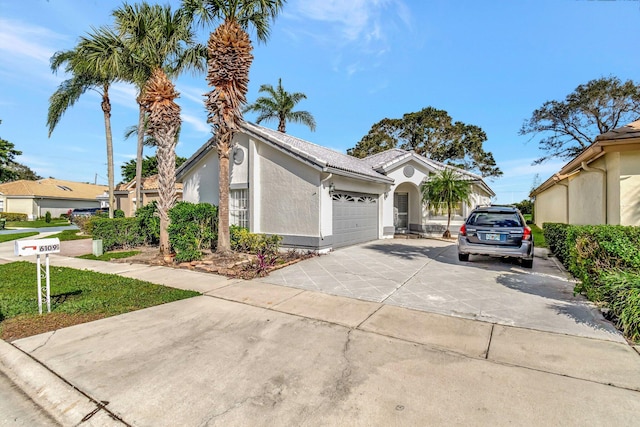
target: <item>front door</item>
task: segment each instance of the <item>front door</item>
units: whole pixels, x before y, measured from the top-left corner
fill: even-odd
[[[408,193],[394,193],[394,224],[396,232],[401,231],[407,231],[408,227]]]

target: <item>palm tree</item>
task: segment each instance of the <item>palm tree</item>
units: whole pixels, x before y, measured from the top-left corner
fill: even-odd
[[[184,27],[184,17],[179,21],[172,16],[169,9],[165,9],[156,4],[152,6],[145,2],[133,5],[125,4],[113,11],[116,30],[127,46],[132,73],[127,79],[139,89],[136,99],[139,106],[139,114],[137,128],[136,182],[141,182],[144,145],[150,145],[145,141],[146,113],[142,100],[144,86],[150,78],[154,65],[160,63],[164,65],[171,56],[174,63],[170,70],[167,66],[165,71],[172,77],[182,72],[185,68],[206,69],[204,61],[206,57],[205,47],[199,45],[183,48],[178,42],[181,52],[181,57],[176,57],[176,43],[185,32],[185,27],[176,32],[174,25],[178,22]],[[136,186],[136,207],[140,208],[142,204],[141,190],[140,186]],[[166,23],[171,23],[164,31],[156,31]],[[167,39],[174,39],[167,44]],[[150,54],[151,58],[146,57]]]
[[[452,168],[447,167],[440,172],[430,176],[422,186],[422,190],[423,200],[429,209],[440,210],[446,207],[447,215],[447,226],[442,238],[451,238],[450,225],[452,213],[456,205],[463,202],[469,203],[471,191],[471,182],[462,178],[459,172]]]
[[[101,94],[101,106],[104,117],[107,151],[109,202],[109,217],[113,219],[114,199],[114,176],[112,135],[110,118],[111,114],[111,105],[109,95],[109,87],[124,75],[126,66],[123,60],[123,48],[116,34],[106,27],[102,27],[81,38],[77,46],[73,49],[55,53],[51,59],[51,70],[56,73],[64,64],[64,71],[72,76],[61,83],[49,100],[49,105],[47,121],[50,136],[64,113],[88,90],[93,90]]]
[[[259,115],[255,122],[259,124],[263,121],[278,120],[278,131],[286,134],[286,121],[300,123],[309,127],[311,131],[315,131],[316,125],[314,117],[307,111],[292,111],[296,104],[307,97],[304,93],[297,92],[293,93],[287,92],[282,86],[281,77],[275,90],[271,84],[262,84],[258,92],[266,92],[268,96],[259,97],[254,103],[246,107],[243,112],[257,112]]]
[[[210,35],[207,46],[208,60],[207,82],[213,89],[206,94],[205,105],[208,112],[208,121],[212,126],[219,159],[219,194],[218,237],[217,252],[223,254],[231,252],[229,229],[229,158],[233,135],[243,121],[242,114],[242,107],[246,102],[250,67],[253,60],[251,40],[247,32],[250,27],[255,30],[258,41],[264,41],[268,39],[271,21],[275,19],[286,0],[182,0],[183,8],[194,18],[205,25],[220,24]]]
[[[120,29],[125,47],[129,50],[132,68],[138,70],[131,73],[131,80],[139,85],[144,81],[137,100],[144,109],[146,120],[141,115],[139,125],[157,144],[159,199],[158,207],[160,218],[160,252],[165,255],[169,255],[171,251],[167,230],[169,223],[168,211],[175,203],[176,198],[175,183],[175,148],[177,144],[177,136],[181,125],[180,108],[173,100],[179,96],[170,78],[187,68],[204,69],[205,49],[194,42],[196,36],[191,28],[190,17],[182,10],[172,11],[169,6],[151,5],[144,3],[130,7],[123,7],[122,13],[115,11],[116,25]],[[144,134],[138,130],[138,139]]]

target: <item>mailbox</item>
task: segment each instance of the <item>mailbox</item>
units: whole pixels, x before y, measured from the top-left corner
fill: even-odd
[[[26,256],[56,253],[60,253],[60,242],[58,238],[47,238],[49,239],[29,240],[23,240],[15,241],[14,252],[15,256]]]

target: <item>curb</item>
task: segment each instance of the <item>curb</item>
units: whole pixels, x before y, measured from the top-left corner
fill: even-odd
[[[95,401],[62,379],[43,365],[16,347],[4,340],[0,340],[0,370],[38,405],[54,419],[63,426],[120,426],[127,425],[104,410],[105,404]]]

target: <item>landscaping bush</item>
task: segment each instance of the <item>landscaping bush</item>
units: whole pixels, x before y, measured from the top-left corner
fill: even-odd
[[[168,228],[169,238],[170,243],[176,254],[175,261],[182,262],[201,259],[203,254],[203,250],[211,249],[217,240],[217,207],[207,203],[202,203],[196,204],[185,202],[178,202],[169,212],[170,224]]]
[[[543,234],[546,242],[549,248],[560,261],[560,262],[566,266],[569,259],[569,248],[567,240],[567,232],[569,225],[562,223],[543,223]]]
[[[47,224],[51,223],[52,217],[51,213],[49,212],[51,211],[47,211],[45,215],[45,221]]]
[[[230,226],[230,232],[231,248],[235,251],[253,254],[277,255],[278,254],[282,237],[278,235],[271,235],[251,233],[245,228],[236,226]]]
[[[640,274],[618,271],[603,273],[601,277],[601,292],[606,300],[606,307],[610,310],[617,327],[622,330],[626,337],[634,341],[640,341]]]
[[[26,221],[29,219],[28,218],[27,214],[19,213],[4,212],[0,212],[0,218],[4,218],[8,221]]]
[[[124,218],[125,216],[125,212],[123,210],[117,209],[115,210],[114,211],[114,218]]]
[[[92,235],[92,231],[93,225],[92,221],[94,218],[87,216],[78,216],[74,218],[73,223],[86,235]]]
[[[160,227],[160,220],[156,200],[136,210],[135,216],[138,222],[140,232],[145,244],[151,245],[155,245],[159,243]]]
[[[137,218],[116,218],[112,219],[106,218],[95,218],[89,221],[92,234],[94,239],[101,239],[103,242],[103,250],[108,251],[115,249],[127,249],[141,245],[144,241],[141,235]]]

